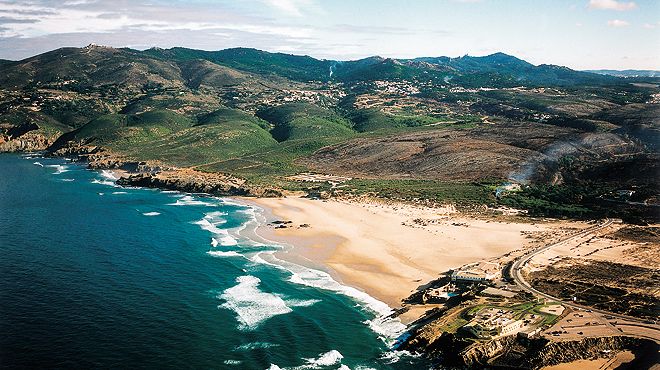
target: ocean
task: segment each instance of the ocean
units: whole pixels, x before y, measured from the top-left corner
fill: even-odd
[[[390,312],[387,306],[356,289],[340,285],[326,273],[279,260],[273,253],[285,247],[248,236],[260,221],[260,210],[229,199],[151,189],[117,187],[110,172],[89,170],[85,166],[62,159],[27,155],[1,154],[0,167],[0,368],[105,368],[312,369],[416,369],[428,367],[421,358],[389,349],[405,328],[396,320],[382,318]]]

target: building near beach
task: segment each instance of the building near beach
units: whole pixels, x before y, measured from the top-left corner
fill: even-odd
[[[523,321],[514,317],[514,313],[510,311],[494,308],[486,308],[478,312],[474,319],[464,326],[463,329],[469,332],[479,339],[491,339],[510,335],[516,333],[525,326]]]
[[[451,276],[451,281],[477,282],[490,281],[498,278],[501,274],[499,263],[484,261],[479,261],[479,262],[468,264],[463,266],[458,269],[454,270]]]

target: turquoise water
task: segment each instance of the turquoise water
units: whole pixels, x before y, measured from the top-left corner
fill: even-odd
[[[335,283],[325,273],[280,261],[271,254],[281,246],[253,241],[245,237],[258,219],[259,211],[231,200],[156,190],[116,187],[108,173],[96,172],[63,160],[0,154],[0,366],[5,367],[77,368],[90,367],[256,369],[280,368],[319,369],[355,368],[402,369],[426,367],[419,359],[387,350],[402,328],[397,321],[378,319],[388,308],[360,292]]]

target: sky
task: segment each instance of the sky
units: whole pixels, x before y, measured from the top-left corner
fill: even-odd
[[[71,46],[79,47],[94,43],[107,46],[146,49],[152,47],[168,48],[178,46],[208,50],[218,50],[233,47],[250,47],[268,51],[307,55],[322,59],[349,60],[378,55],[385,57],[408,58],[424,56],[480,56],[500,52],[511,54],[535,64],[555,64],[577,69],[660,69],[660,0],[339,0],[0,0],[0,59],[18,60],[60,47]]]

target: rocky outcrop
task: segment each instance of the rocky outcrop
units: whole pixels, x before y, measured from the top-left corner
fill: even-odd
[[[412,340],[405,344],[400,348],[423,354],[442,366],[451,366],[472,369],[494,368],[509,369],[538,369],[547,366],[573,362],[579,360],[600,358],[610,356],[625,350],[631,351],[635,356],[636,368],[644,368],[645,364],[655,362],[660,345],[652,340],[622,336],[600,337],[591,337],[576,341],[566,341],[556,342],[543,338],[529,339],[510,336],[485,342],[472,342],[448,333],[443,333],[432,341],[424,340],[419,337],[411,336]]]
[[[49,155],[74,157],[87,162],[90,169],[120,169],[130,173],[116,181],[121,185],[168,189],[196,193],[204,193],[222,196],[242,196],[279,197],[283,195],[280,190],[249,185],[245,180],[224,174],[203,172],[187,168],[177,168],[164,165],[159,162],[136,161],[117,154],[107,149],[82,142],[70,141],[53,147]]]
[[[266,188],[256,187],[248,185],[245,180],[218,173],[207,173],[186,169],[164,171],[157,173],[142,173],[120,178],[117,183],[122,185],[148,187],[152,187],[196,193],[205,193],[222,196],[247,196],[270,197],[279,197],[283,195],[279,190]]]
[[[485,342],[486,343],[478,343],[470,346],[462,352],[460,354],[461,362],[468,367],[475,368],[487,364],[492,359],[502,354],[512,347],[516,342],[515,336],[510,336],[499,339]]]
[[[633,352],[637,360],[641,360],[650,355],[652,357],[656,356],[660,346],[655,342],[650,340],[624,336],[613,336],[609,337],[605,337],[585,338],[579,341],[550,342],[533,352],[525,361],[528,368],[534,369],[546,366],[577,361],[583,359],[592,359],[604,357],[607,354],[614,353],[625,350],[629,350]],[[507,358],[504,357],[500,359],[506,362]],[[641,369],[643,367],[633,367]]]
[[[45,136],[44,134],[35,131],[31,131],[16,137],[0,135],[0,152],[22,152],[41,151],[47,149],[53,142],[55,138]]]

